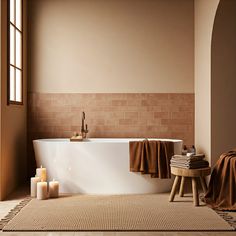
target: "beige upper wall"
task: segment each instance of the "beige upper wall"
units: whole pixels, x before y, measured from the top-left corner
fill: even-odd
[[[205,153],[209,161],[211,161],[211,43],[213,26],[216,12],[219,0],[195,0],[195,6],[194,4],[195,14],[195,70],[194,74],[195,82],[195,142],[197,150],[201,152]]]
[[[68,93],[89,92],[159,92],[194,93],[194,5],[192,0],[160,0],[156,1],[150,0],[65,0],[30,0],[29,4],[30,50],[30,77],[29,91],[38,92]]]

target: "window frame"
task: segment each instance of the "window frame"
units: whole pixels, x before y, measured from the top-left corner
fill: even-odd
[[[24,100],[23,96],[24,76],[23,78],[24,72],[24,63],[23,57],[24,59],[23,50],[23,37],[24,33],[23,24],[23,0],[19,0],[21,1],[21,30],[17,28],[17,26],[11,23],[10,18],[10,0],[7,0],[7,105],[24,105],[23,100]],[[22,38],[21,39],[21,68],[16,67],[16,65],[11,65],[10,60],[10,28],[11,24],[15,29],[17,32],[17,29],[20,33]],[[13,66],[15,70],[18,69],[21,71],[21,101],[14,101],[10,99],[10,70],[11,66]],[[15,4],[14,9],[15,13],[14,16],[16,13],[16,0],[14,2]],[[16,39],[16,35],[15,33],[14,40],[15,41]],[[14,79],[14,82],[16,82],[16,76]],[[16,53],[15,51],[15,55],[16,57]]]

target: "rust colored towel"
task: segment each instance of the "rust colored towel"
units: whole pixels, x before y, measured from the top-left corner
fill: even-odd
[[[160,178],[171,178],[170,165],[170,160],[174,153],[174,146],[173,142],[165,141],[152,141],[145,140],[141,141],[132,141],[129,143],[130,159],[130,172],[140,172],[143,174],[151,174],[151,177]]]
[[[222,154],[214,167],[211,177],[208,190],[204,199],[206,203],[212,206],[213,208],[221,210],[225,210],[236,211],[236,149],[232,150],[227,153]]]

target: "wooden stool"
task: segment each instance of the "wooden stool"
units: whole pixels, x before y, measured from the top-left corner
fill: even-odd
[[[187,176],[188,177],[192,178],[192,189],[194,201],[194,205],[197,206],[199,206],[199,200],[197,184],[197,178],[200,178],[200,180],[204,193],[208,192],[207,191],[207,186],[205,180],[205,176],[206,176],[210,175],[211,171],[211,169],[210,167],[195,169],[188,169],[177,167],[171,167],[171,173],[175,175],[176,175],[172,188],[171,193],[169,199],[170,202],[173,202],[177,189],[178,184],[181,177],[181,180],[179,194],[180,197],[183,197],[184,193],[184,184]]]

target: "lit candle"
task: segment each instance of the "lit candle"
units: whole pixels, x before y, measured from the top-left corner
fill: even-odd
[[[43,200],[47,199],[47,182],[38,182],[37,185],[37,199],[39,200]]]
[[[46,176],[46,168],[43,168],[41,164],[41,167],[36,169],[36,176],[39,177],[40,177],[41,181],[46,181],[47,177]]]
[[[37,183],[41,181],[40,177],[34,176],[36,177],[32,177],[31,180],[31,197],[36,197],[37,195]]]
[[[49,183],[49,197],[53,198],[57,198],[59,194],[59,182],[54,180],[54,178],[52,182],[51,180]]]

